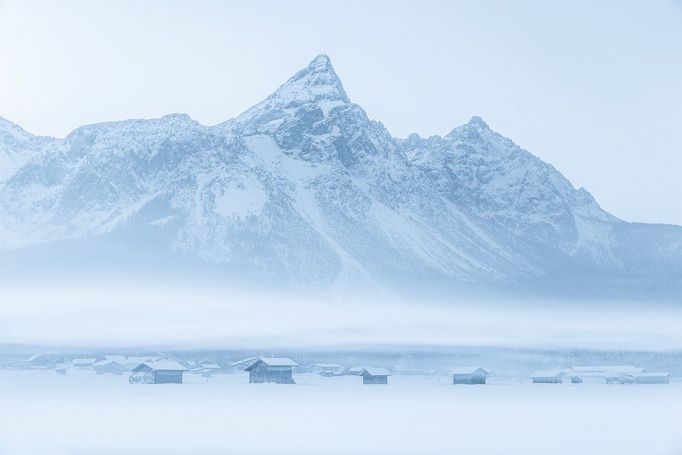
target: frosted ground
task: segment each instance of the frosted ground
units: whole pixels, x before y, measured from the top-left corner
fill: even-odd
[[[451,386],[448,376],[392,376],[388,386],[363,386],[358,377],[325,378],[311,374],[296,375],[297,385],[250,385],[245,374],[219,375],[209,379],[190,374],[183,385],[128,385],[125,376],[98,376],[86,373],[61,376],[51,371],[23,371],[1,370],[0,375],[0,454],[101,454],[146,453],[150,454],[221,453],[255,454],[288,453],[305,454],[368,453],[419,454],[522,454],[548,452],[555,454],[682,454],[682,383],[678,380],[668,385],[536,385],[519,382],[518,378],[494,379],[488,386]]]

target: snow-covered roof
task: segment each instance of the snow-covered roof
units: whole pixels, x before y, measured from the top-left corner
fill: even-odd
[[[490,372],[481,367],[458,367],[451,370],[451,374],[456,375],[468,375],[477,374],[490,375]]]
[[[84,365],[91,365],[93,364],[98,360],[94,358],[79,358],[77,359],[72,360],[72,364],[81,366]]]
[[[538,371],[534,373],[529,377],[533,378],[554,378],[564,376],[567,374],[562,370],[560,369],[553,369],[551,370],[544,370]]]
[[[268,366],[292,366],[290,367],[298,366],[298,364],[292,360],[288,358],[268,357],[259,357],[257,360],[245,368],[245,370],[249,370],[257,364],[261,362]]]
[[[200,363],[196,366],[199,368],[208,369],[219,369],[222,368],[218,365],[214,363]]]
[[[44,360],[48,360],[46,359],[48,358],[41,354],[36,354],[25,360],[28,362],[30,362],[41,359]]]
[[[187,371],[187,368],[178,362],[173,360],[160,360],[158,361],[146,361],[134,368],[134,370],[139,368],[144,365],[155,371]]]
[[[366,376],[364,375],[373,376],[388,376],[391,374],[390,373],[387,369],[383,368],[363,368],[362,372],[361,370],[361,375]]]

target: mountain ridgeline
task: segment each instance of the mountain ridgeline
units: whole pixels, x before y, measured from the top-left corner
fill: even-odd
[[[349,99],[327,56],[321,55],[264,100],[236,118],[210,128],[177,113],[153,120],[131,120],[83,126],[62,139],[36,137],[0,118],[0,261],[5,270],[25,268],[26,274],[42,267],[126,268],[138,266],[146,270],[187,267],[205,269],[226,278],[237,274],[304,287],[322,288],[440,286],[455,289],[493,289],[557,295],[676,296],[682,288],[682,227],[627,223],[605,212],[585,189],[576,189],[557,170],[492,130],[478,116],[444,136],[396,138]]]

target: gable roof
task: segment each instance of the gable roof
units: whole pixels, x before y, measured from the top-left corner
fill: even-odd
[[[456,375],[467,375],[480,374],[488,376],[491,373],[480,367],[458,367],[451,370],[451,374]]]
[[[161,360],[157,361],[147,361],[143,362],[131,370],[135,371],[144,366],[146,366],[151,369],[155,371],[187,371],[187,368],[182,365],[178,362],[173,360]]]
[[[38,360],[41,360],[48,361],[48,358],[44,355],[40,354],[36,354],[26,359],[26,362],[30,362]]]
[[[389,371],[387,369],[383,368],[363,368],[363,369],[360,373],[361,376],[389,376],[391,375]]]
[[[262,363],[268,366],[289,366],[291,367],[298,366],[298,364],[292,360],[288,358],[266,357],[260,357],[245,368],[245,371],[249,371],[258,364]]]
[[[553,378],[562,377],[566,375],[566,374],[563,370],[559,369],[554,369],[550,370],[546,370],[538,371],[534,373],[529,377],[533,378]]]

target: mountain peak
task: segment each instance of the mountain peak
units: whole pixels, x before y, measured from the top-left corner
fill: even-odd
[[[254,106],[235,119],[238,124],[245,124],[253,122],[267,124],[282,118],[286,111],[294,111],[306,104],[317,104],[326,115],[333,107],[351,103],[341,81],[334,70],[330,59],[327,55],[319,54],[307,66],[296,73],[267,98]]]
[[[336,73],[328,56],[321,54],[314,58],[307,67],[299,71],[277,90],[270,98],[272,100],[277,100],[279,104],[283,104],[285,108],[294,105],[323,100],[328,101],[337,101],[345,103],[349,103],[350,101],[339,78]]]
[[[310,62],[309,67],[321,67],[331,69],[333,72],[333,68],[331,63],[331,59],[325,54],[319,54]]]
[[[484,130],[490,129],[488,125],[481,117],[477,116],[473,116],[466,125],[472,127],[479,129],[486,129]]]

